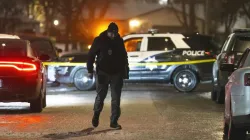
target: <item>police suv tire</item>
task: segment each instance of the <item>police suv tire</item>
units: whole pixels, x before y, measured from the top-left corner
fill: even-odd
[[[38,113],[42,112],[43,108],[43,99],[41,93],[38,98],[30,102],[30,108],[31,112]]]
[[[216,95],[216,103],[219,104],[224,104],[225,100],[225,91],[223,87],[221,85],[219,79],[217,83],[218,83],[218,84],[216,88],[216,93],[215,91]]]
[[[88,73],[86,69],[80,69],[76,71],[73,78],[74,85],[77,89],[81,91],[85,91],[94,90],[96,86],[95,80],[95,76],[93,76],[93,79],[89,79],[87,75]],[[83,79],[85,79],[83,78],[87,79],[87,82],[84,83]]]
[[[215,84],[213,79],[212,78],[212,83],[213,87],[211,93],[211,99],[212,101],[216,101],[216,97],[217,99],[216,95],[217,93]]]
[[[196,73],[190,69],[184,69],[182,70],[177,70],[173,75],[173,82],[174,86],[178,91],[183,92],[189,92],[194,91],[198,84],[198,78]],[[187,82],[192,82],[189,84],[191,84],[188,88],[184,88],[181,84],[182,81]],[[181,77],[187,78],[183,80],[183,79],[181,80]],[[188,79],[187,77],[188,75]]]

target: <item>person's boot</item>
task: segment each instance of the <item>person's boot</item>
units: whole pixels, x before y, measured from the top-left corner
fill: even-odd
[[[93,127],[98,127],[99,123],[99,119],[100,113],[97,113],[95,112],[92,119],[92,123]]]
[[[110,126],[111,128],[118,129],[122,129],[121,125],[119,125],[117,121],[111,121]]]

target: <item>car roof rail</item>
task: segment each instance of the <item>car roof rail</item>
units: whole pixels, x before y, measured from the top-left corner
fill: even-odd
[[[248,33],[249,32],[250,34],[250,28],[241,28],[237,29],[235,29],[234,28],[233,33]]]

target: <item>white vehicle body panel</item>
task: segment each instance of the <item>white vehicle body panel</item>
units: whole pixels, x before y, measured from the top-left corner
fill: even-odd
[[[245,67],[247,68],[241,68],[232,73],[232,74],[229,79],[229,81],[226,86],[225,92],[226,96],[225,101],[225,116],[227,119],[230,115],[230,113],[233,117],[237,116],[248,115],[250,114],[250,86],[245,86],[244,83],[244,76],[246,73],[250,73],[250,67]]]

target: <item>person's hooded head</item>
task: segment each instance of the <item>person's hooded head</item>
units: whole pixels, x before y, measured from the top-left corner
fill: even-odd
[[[119,29],[116,23],[113,22],[109,24],[107,31],[107,36],[112,39],[113,39],[117,36],[118,36]]]

